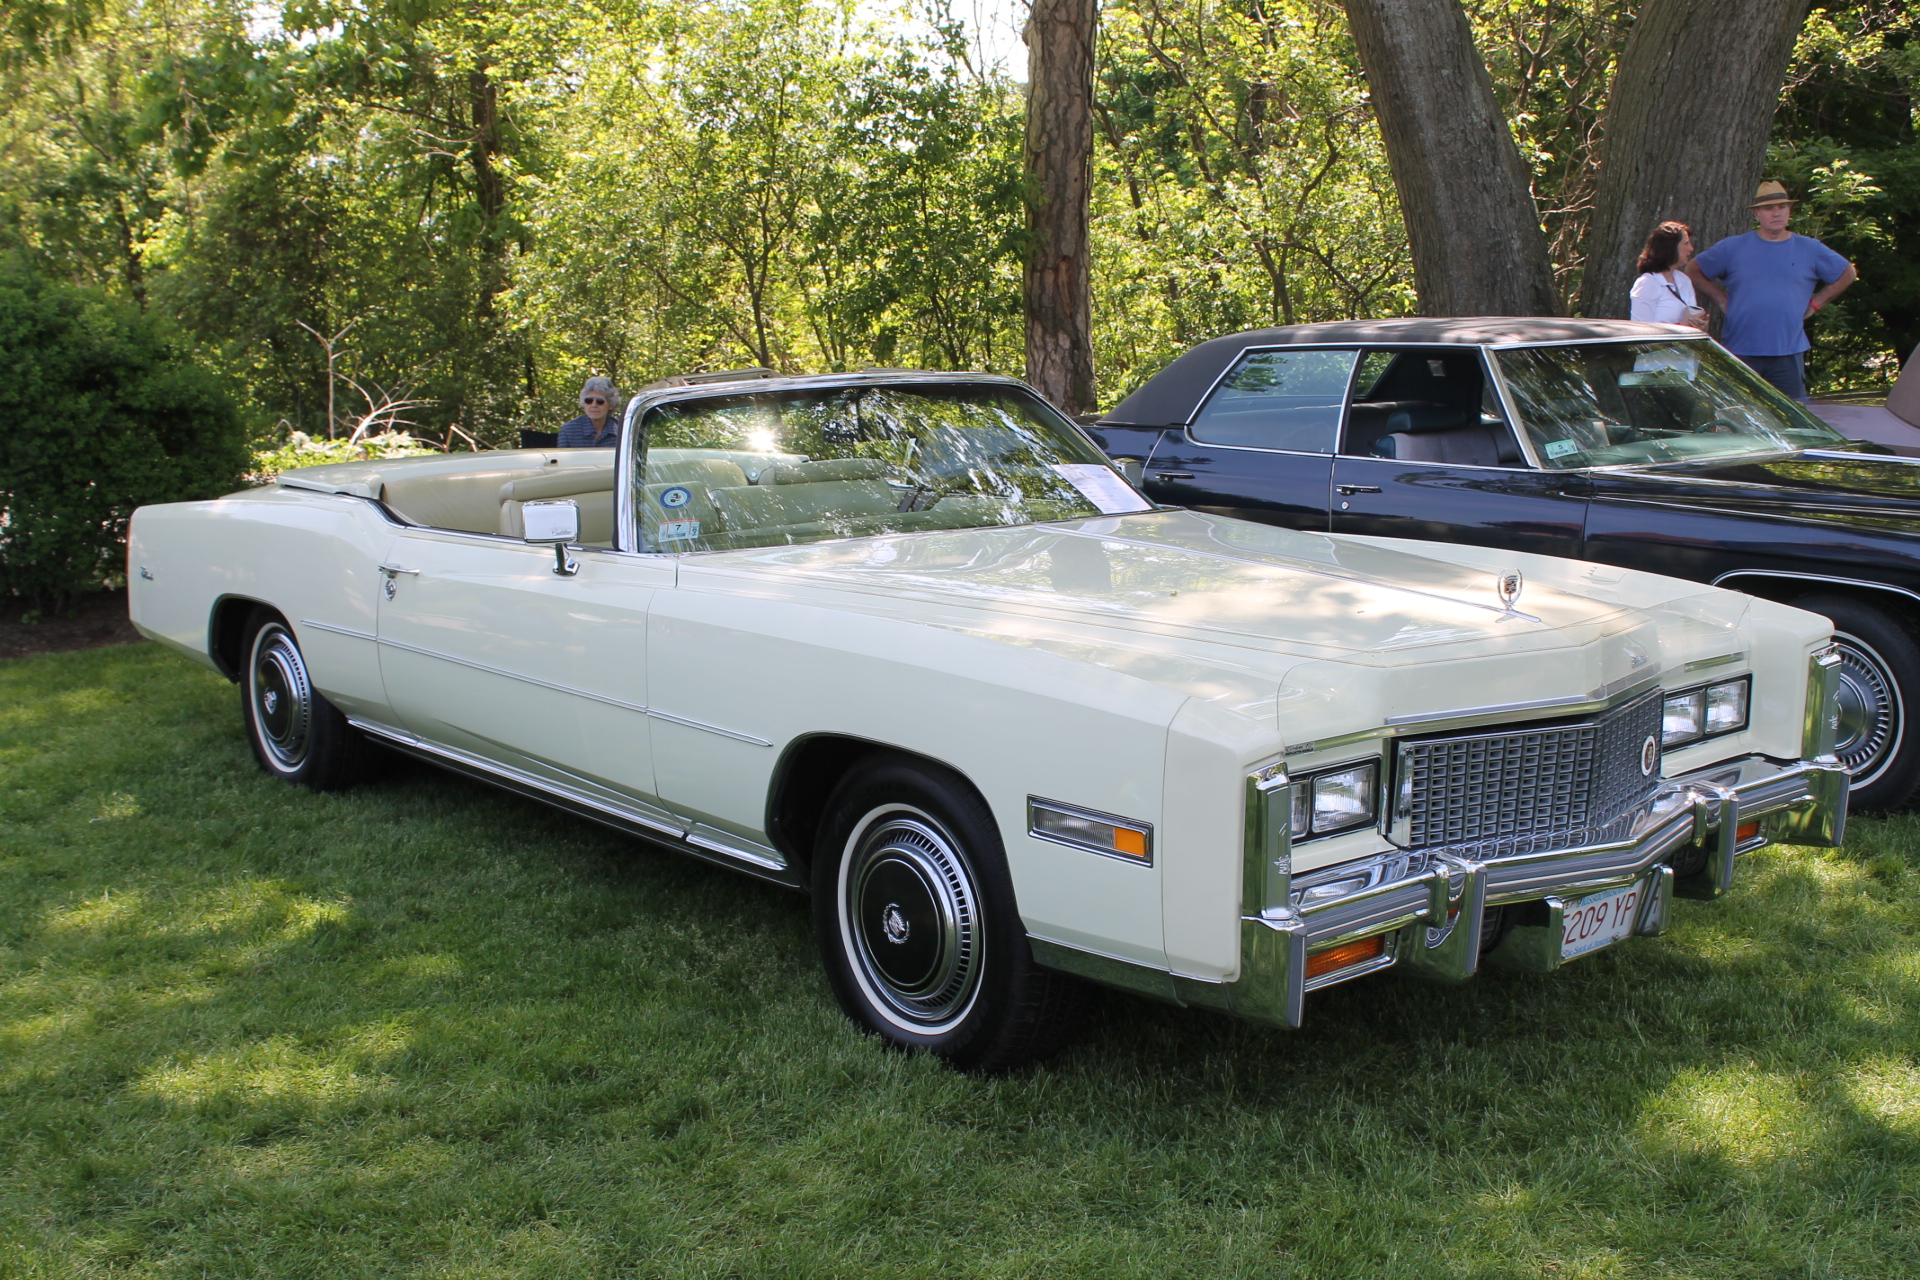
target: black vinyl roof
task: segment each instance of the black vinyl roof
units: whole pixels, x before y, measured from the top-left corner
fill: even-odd
[[[1102,418],[1101,422],[1158,426],[1188,422],[1221,376],[1245,349],[1288,345],[1351,344],[1452,344],[1470,346],[1553,343],[1592,340],[1670,339],[1681,334],[1698,336],[1675,326],[1613,320],[1493,316],[1457,318],[1413,318],[1332,322],[1246,331],[1206,341],[1186,351]]]

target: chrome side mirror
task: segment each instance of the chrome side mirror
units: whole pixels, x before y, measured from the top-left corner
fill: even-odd
[[[554,573],[564,576],[572,576],[578,572],[579,562],[567,554],[567,545],[577,541],[579,534],[579,515],[576,503],[570,499],[548,501],[522,503],[523,536],[527,543],[537,545],[551,544],[555,551]]]
[[[1133,457],[1118,457],[1113,460],[1129,483],[1139,489],[1143,483],[1143,460]]]

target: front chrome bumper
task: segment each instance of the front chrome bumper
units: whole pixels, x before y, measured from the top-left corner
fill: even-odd
[[[1489,907],[1538,902],[1544,908],[1513,927],[1484,960],[1505,967],[1547,972],[1562,963],[1561,907],[1587,895],[1646,882],[1633,933],[1654,935],[1664,930],[1672,896],[1717,897],[1731,886],[1739,853],[1770,841],[1837,846],[1843,841],[1849,777],[1833,756],[1784,764],[1754,755],[1665,781],[1632,819],[1627,837],[1612,842],[1476,860],[1447,854],[1392,853],[1317,872],[1312,879],[1327,884],[1367,882],[1362,887],[1321,898],[1282,891],[1276,904],[1241,917],[1241,971],[1234,982],[1209,982],[1140,968],[1035,941],[1040,963],[1187,1005],[1212,1008],[1271,1025],[1299,1027],[1306,992],[1386,967],[1402,967],[1427,977],[1454,982],[1473,976],[1482,962],[1482,927]],[[1310,978],[1309,956],[1376,935],[1384,939],[1377,956]],[[1274,859],[1250,845],[1247,901],[1257,904],[1262,872]],[[1744,841],[1739,831],[1756,824]]]

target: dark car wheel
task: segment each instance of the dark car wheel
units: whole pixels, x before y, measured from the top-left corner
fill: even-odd
[[[888,755],[865,761],[835,789],[822,824],[812,874],[816,934],[830,982],[845,1011],[863,1028],[904,1049],[931,1052],[968,1071],[998,1072],[1044,1058],[1065,1045],[1077,1023],[1084,991],[1078,980],[1036,966],[1017,910],[1002,843],[991,814],[969,787],[945,771]]]
[[[243,645],[246,658],[240,681],[244,720],[253,754],[263,770],[286,781],[323,791],[348,785],[361,776],[371,746],[347,722],[343,714],[314,689],[295,636],[279,616],[261,609],[250,620]]]
[[[1856,810],[1890,810],[1903,806],[1920,786],[1920,737],[1908,723],[1920,694],[1920,651],[1904,627],[1881,611],[1846,597],[1814,596],[1793,601],[1795,605],[1830,618],[1841,658],[1836,754],[1854,775],[1849,804]]]

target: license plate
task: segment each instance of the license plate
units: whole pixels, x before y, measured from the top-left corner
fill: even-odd
[[[1571,959],[1603,948],[1632,934],[1645,887],[1644,882],[1593,895],[1566,904],[1563,913],[1564,931],[1561,958]]]

